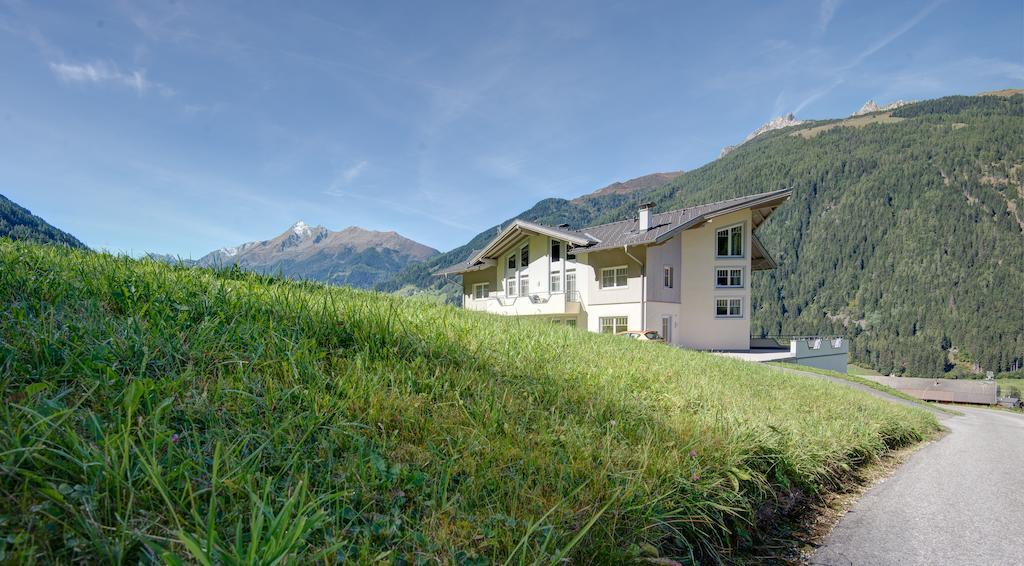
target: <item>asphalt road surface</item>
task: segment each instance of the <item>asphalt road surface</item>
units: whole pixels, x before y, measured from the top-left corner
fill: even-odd
[[[1024,565],[1024,416],[991,409],[957,407],[965,416],[943,418],[941,423],[951,431],[946,436],[914,453],[890,478],[870,489],[846,514],[809,560],[811,564],[839,566],[854,565]]]

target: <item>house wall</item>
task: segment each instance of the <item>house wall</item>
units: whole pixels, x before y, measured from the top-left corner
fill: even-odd
[[[586,329],[592,332],[600,332],[600,318],[605,317],[616,317],[625,316],[628,318],[627,325],[627,330],[637,330],[642,329],[641,306],[640,302],[631,302],[627,303],[618,303],[591,305],[586,305]]]
[[[751,214],[748,209],[715,218],[712,221],[681,233],[680,313],[680,324],[674,337],[677,344],[686,348],[723,350],[728,349],[750,349],[750,298]],[[716,247],[715,234],[717,230],[731,226],[741,222],[744,227],[744,258],[716,259]],[[744,268],[743,289],[718,289],[715,284],[715,268],[735,266]],[[742,317],[734,319],[717,318],[715,314],[715,298],[739,297],[742,303]]]
[[[645,316],[646,320],[642,329],[657,330],[660,334],[662,331],[662,318],[667,315],[672,317],[672,322],[671,335],[666,341],[667,344],[680,345],[680,333],[681,315],[679,303],[654,302],[648,302],[645,311]]]
[[[578,285],[586,287],[584,302],[589,310],[592,305],[605,305],[640,302],[642,297],[642,279],[641,266],[621,249],[614,249],[593,253],[581,254],[579,263],[583,264],[582,269],[577,268]],[[601,269],[606,268],[616,267],[627,266],[627,286],[623,288],[601,288]],[[629,252],[641,262],[645,261],[645,248],[641,247],[630,248]]]
[[[579,303],[566,302],[564,275],[565,267],[575,267],[575,262],[566,262],[564,241],[560,261],[552,263],[550,257],[551,238],[539,234],[519,239],[500,254],[495,267],[463,274],[463,296],[465,308],[507,315],[529,316],[540,315],[569,315],[564,318],[576,317],[580,311]],[[515,297],[507,294],[506,281],[511,272],[506,268],[509,254],[515,254],[518,260],[523,244],[529,245],[529,263],[524,272],[529,278],[529,291],[527,296],[519,296],[517,279]],[[473,283],[490,282],[491,297],[483,299],[473,299]],[[550,277],[552,269],[562,272],[562,292],[550,294]],[[536,302],[530,299],[535,296]]]
[[[674,303],[680,303],[681,251],[681,237],[677,235],[662,245],[647,247],[647,300],[652,301]],[[672,288],[664,287],[664,269],[667,265],[674,269],[674,279]]]

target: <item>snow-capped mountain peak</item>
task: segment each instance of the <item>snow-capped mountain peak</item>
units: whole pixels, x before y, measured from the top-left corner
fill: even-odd
[[[300,237],[304,237],[310,235],[312,232],[312,228],[303,221],[299,219],[290,229],[294,234]]]

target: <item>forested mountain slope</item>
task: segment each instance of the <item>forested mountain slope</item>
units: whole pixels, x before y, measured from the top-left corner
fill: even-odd
[[[5,237],[13,239],[38,243],[64,245],[76,248],[87,248],[84,244],[71,235],[54,227],[41,218],[32,214],[29,210],[0,195],[0,237]]]
[[[1024,95],[1006,96],[952,97],[915,103],[893,111],[839,121],[810,123],[765,135],[719,160],[684,175],[650,195],[662,210],[784,187],[795,188],[790,202],[779,208],[759,234],[780,265],[776,270],[756,275],[753,281],[753,332],[767,334],[840,333],[853,337],[852,358],[883,372],[936,377],[950,371],[1007,370],[1024,357]],[[598,221],[624,218],[633,211],[625,207],[605,213]]]
[[[852,358],[881,371],[923,376],[967,374],[984,370],[1002,371],[1024,361],[1024,117],[1024,95],[1007,96],[956,96],[910,104],[899,109],[837,120],[815,121],[763,134],[723,158],[681,176],[661,188],[643,191],[642,198],[665,210],[786,187],[794,188],[794,195],[763,227],[759,234],[780,265],[775,271],[758,274],[753,281],[753,333],[763,334],[839,333],[852,337]],[[546,199],[519,217],[551,224],[567,222],[575,227],[633,216],[637,198],[591,197],[586,210],[563,199]],[[444,282],[429,277],[429,269],[461,261],[496,234],[493,228],[463,246],[400,274],[381,288],[443,288]]]

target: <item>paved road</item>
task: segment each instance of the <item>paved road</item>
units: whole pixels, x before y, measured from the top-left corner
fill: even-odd
[[[811,558],[812,565],[1024,565],[1024,417],[996,410],[958,407],[966,415],[942,420],[951,433],[912,455],[893,476],[868,491],[843,518]]]

